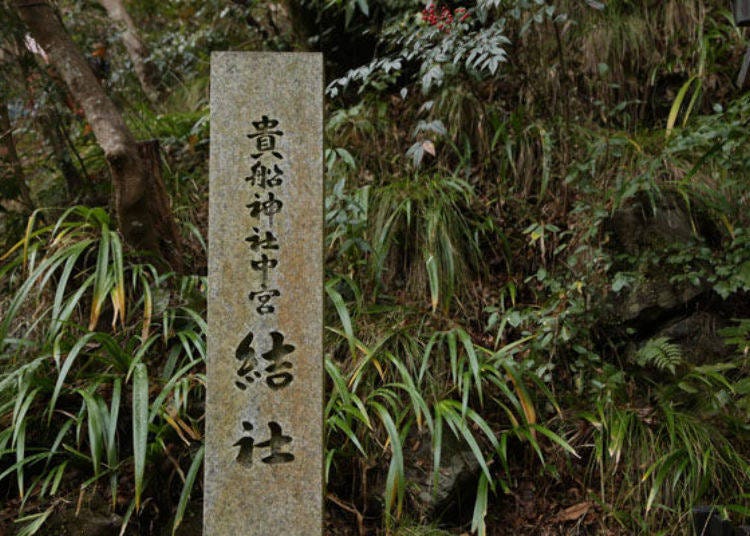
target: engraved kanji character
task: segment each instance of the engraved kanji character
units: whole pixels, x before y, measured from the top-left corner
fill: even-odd
[[[240,449],[237,455],[236,460],[239,464],[249,468],[253,461],[254,441],[253,437],[248,435],[239,439],[233,446],[239,446]],[[248,421],[243,421],[242,425],[245,432],[251,432],[253,429],[253,425]]]
[[[258,217],[262,214],[269,218],[269,225],[273,226],[273,216],[281,211],[283,204],[280,200],[276,199],[273,193],[269,191],[267,199],[262,200],[259,194],[254,194],[256,201],[246,205],[246,207],[251,209],[249,214],[253,217]]]
[[[295,459],[294,455],[289,452],[281,452],[283,446],[292,442],[292,437],[288,435],[283,435],[281,426],[277,423],[272,421],[268,423],[271,435],[270,439],[256,444],[255,446],[259,448],[270,448],[270,455],[262,458],[262,462],[269,464],[289,463]]]
[[[264,252],[258,260],[252,260],[250,264],[253,270],[262,272],[262,285],[264,288],[267,284],[268,278],[268,273],[269,269],[275,269],[279,262],[275,259],[269,258]]]
[[[283,361],[284,357],[295,351],[295,346],[290,344],[284,344],[284,335],[277,331],[271,332],[272,346],[271,350],[262,354],[263,359],[272,363],[264,370],[268,373],[272,373],[266,378],[266,382],[270,388],[277,390],[287,386],[293,381],[293,375],[287,371],[279,372],[279,371],[292,368],[292,363],[288,361]]]
[[[241,362],[240,366],[237,370],[237,374],[241,380],[235,380],[235,385],[242,390],[246,390],[248,385],[261,378],[262,376],[261,372],[257,369],[258,363],[256,352],[252,346],[254,336],[253,332],[249,332],[242,340],[236,349],[235,356],[237,360]]]
[[[271,188],[278,186],[282,183],[282,179],[283,171],[276,164],[272,169],[264,165],[260,161],[251,167],[252,174],[245,177],[245,180],[254,186],[257,186],[264,189],[267,187]]]
[[[252,250],[256,252],[259,248],[270,250],[279,250],[278,240],[273,233],[269,231],[265,231],[265,237],[261,237],[261,230],[257,227],[253,227],[254,234],[245,238],[245,241],[249,242]]]
[[[256,309],[257,312],[262,315],[273,313],[275,311],[275,307],[269,303],[271,299],[280,295],[280,292],[276,289],[266,289],[259,291],[254,291],[249,293],[249,298],[252,302],[256,297],[260,305]]]
[[[265,152],[271,152],[276,158],[281,159],[281,154],[275,150],[277,136],[282,136],[283,132],[279,130],[271,130],[278,126],[278,120],[270,119],[265,115],[263,115],[261,121],[255,121],[251,123],[257,132],[246,136],[251,139],[255,138],[257,154],[252,154],[253,158],[259,158]]]

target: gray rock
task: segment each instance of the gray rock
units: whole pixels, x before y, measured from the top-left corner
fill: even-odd
[[[437,521],[449,512],[454,514],[461,510],[473,507],[473,496],[476,490],[480,466],[468,445],[456,439],[451,432],[446,431],[443,440],[440,466],[435,480],[432,464],[433,455],[431,445],[428,437],[415,453],[411,454],[407,464],[407,477],[412,486],[410,496],[417,509],[426,520]]]
[[[653,326],[653,322],[657,322],[675,313],[679,314],[684,308],[684,306],[699,296],[706,290],[702,287],[698,287],[689,284],[677,285],[670,282],[668,273],[664,272],[657,274],[648,274],[637,279],[629,289],[624,289],[619,296],[615,294],[615,307],[616,315],[621,321],[643,327]]]
[[[665,337],[682,348],[684,359],[689,362],[698,365],[719,362],[728,356],[732,352],[725,344],[723,338],[716,332],[725,326],[724,321],[715,314],[708,312],[697,312],[687,317],[674,320],[656,333],[655,337]]]
[[[689,208],[678,194],[667,192],[652,200],[645,195],[639,195],[613,214],[609,226],[621,250],[633,254],[637,254],[647,249],[659,249],[668,243],[687,243],[697,239],[702,240],[699,234]]]
[[[616,321],[626,323],[637,328],[652,332],[655,322],[660,322],[686,312],[685,306],[705,292],[707,287],[684,283],[675,284],[669,281],[673,274],[666,267],[654,266],[649,252],[662,253],[666,247],[683,244],[687,247],[705,241],[690,209],[679,195],[673,192],[664,192],[653,200],[641,193],[624,206],[616,211],[608,223],[611,239],[610,247],[615,255],[629,255],[636,266],[628,268],[633,276],[628,285],[609,296]]]

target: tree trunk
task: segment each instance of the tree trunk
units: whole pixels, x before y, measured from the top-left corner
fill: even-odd
[[[315,25],[316,21],[309,11],[305,9],[300,0],[283,0],[281,4],[291,23],[292,29],[295,39],[295,45],[299,47],[304,51],[310,50],[310,37],[316,33]]]
[[[40,110],[34,115],[35,121],[46,143],[52,151],[52,158],[60,170],[65,180],[69,195],[73,197],[77,196],[84,184],[85,169],[80,158],[76,155],[82,168],[81,172],[74,164],[72,154],[73,148],[68,149],[66,127],[63,123],[63,119],[53,106],[49,106],[44,110]],[[33,73],[30,66],[35,64],[36,60],[34,56],[26,47],[21,36],[16,35],[16,47],[15,54],[17,63],[23,77],[28,94],[31,98],[35,98],[35,93],[30,82]]]
[[[9,201],[18,197],[26,210],[31,210],[33,206],[28,186],[26,184],[22,166],[18,157],[15,145],[12,126],[10,122],[7,106],[5,102],[0,102],[0,156],[7,161],[10,172],[8,178],[0,188],[0,191]]]
[[[135,140],[114,104],[108,97],[96,78],[84,57],[73,42],[50,5],[39,0],[15,0],[15,5],[30,34],[45,51],[51,64],[64,80],[74,98],[79,102],[98,142],[103,150],[111,172],[113,184],[113,197],[116,220],[120,231],[127,243],[136,248],[163,254],[165,259],[170,257],[160,250],[153,209],[149,206],[150,180],[156,181],[161,178],[148,175]],[[171,208],[167,205],[159,207],[159,213],[169,214]]]
[[[147,185],[148,190],[145,198],[148,210],[152,218],[154,228],[158,241],[159,249],[167,262],[175,270],[181,273],[183,266],[181,241],[178,229],[170,208],[170,200],[162,179],[159,140],[149,140],[138,142],[138,151],[147,174],[154,178]]]
[[[160,96],[153,66],[146,59],[148,55],[147,50],[140,38],[137,28],[124,6],[122,0],[98,0],[107,12],[109,17],[117,24],[125,27],[122,36],[123,43],[132,62],[137,77],[148,99],[152,102],[156,102]]]

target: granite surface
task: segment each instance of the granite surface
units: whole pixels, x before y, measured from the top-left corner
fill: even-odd
[[[323,301],[323,164],[322,160],[323,72],[322,55],[306,53],[215,52],[211,58],[211,140],[210,155],[208,341],[204,523],[205,536],[308,536],[323,533],[323,364],[322,341]]]

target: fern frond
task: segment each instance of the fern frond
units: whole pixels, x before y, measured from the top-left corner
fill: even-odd
[[[666,337],[657,337],[647,341],[638,351],[636,357],[636,362],[643,367],[651,366],[661,371],[669,371],[672,375],[676,375],[676,370],[679,365],[683,364],[684,360],[683,352],[679,345],[673,343]]]

